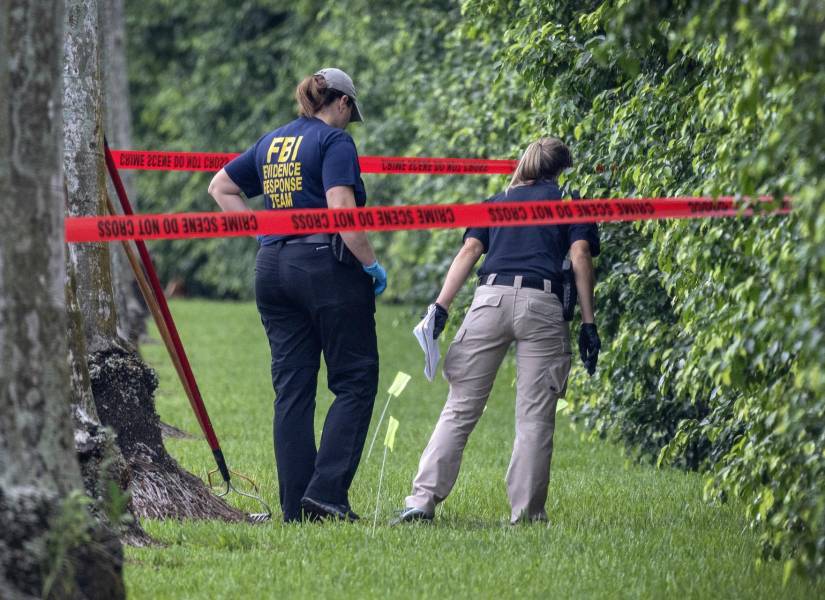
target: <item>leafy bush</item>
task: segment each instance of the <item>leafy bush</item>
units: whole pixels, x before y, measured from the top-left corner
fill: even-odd
[[[487,27],[505,26],[503,60],[534,86],[535,102],[545,108],[552,131],[574,139],[580,166],[571,176],[586,195],[787,194],[794,196],[794,216],[722,221],[654,223],[606,228],[599,295],[599,314],[607,345],[598,377],[574,389],[581,419],[598,432],[621,440],[638,453],[665,463],[708,469],[708,498],[741,497],[747,504],[751,525],[762,528],[766,556],[785,557],[788,573],[797,566],[819,574],[825,562],[825,417],[822,284],[825,273],[825,184],[823,180],[825,117],[822,110],[825,6],[814,2],[732,3],[721,1],[550,3],[472,2],[464,4]]]

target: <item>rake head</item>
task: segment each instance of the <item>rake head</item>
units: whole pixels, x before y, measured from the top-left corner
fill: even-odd
[[[213,477],[220,472],[217,468],[208,472],[208,480],[209,486],[213,491],[217,497],[225,497],[232,492],[244,497],[249,498],[259,503],[265,512],[251,513],[246,513],[246,521],[253,524],[263,523],[271,520],[272,515],[272,511],[268,504],[261,498],[259,489],[255,482],[248,477],[235,471],[229,471],[229,473],[239,479],[248,483],[251,487],[254,493],[250,493],[237,489],[230,479],[223,479],[224,488],[220,491],[215,491],[219,488],[220,482],[213,481]]]

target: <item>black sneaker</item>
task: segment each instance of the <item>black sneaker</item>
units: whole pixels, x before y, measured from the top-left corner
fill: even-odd
[[[413,507],[406,507],[398,512],[397,516],[390,522],[391,526],[419,521],[432,521],[434,516],[432,513],[429,513],[421,509]]]
[[[312,520],[318,519],[341,520],[350,522],[354,522],[360,519],[358,515],[352,511],[348,505],[329,503],[304,496],[301,500],[301,506],[304,513]]]

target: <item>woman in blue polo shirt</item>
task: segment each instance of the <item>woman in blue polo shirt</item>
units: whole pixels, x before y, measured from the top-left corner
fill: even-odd
[[[445,325],[449,306],[483,252],[487,254],[479,273],[478,286],[471,306],[445,357],[443,372],[450,385],[448,399],[422,458],[411,491],[396,522],[433,519],[435,506],[446,498],[456,481],[466,441],[482,413],[500,365],[510,345],[515,342],[517,369],[516,392],[516,436],[506,479],[511,507],[511,522],[547,520],[545,511],[557,400],[565,394],[571,362],[570,328],[564,319],[560,300],[563,262],[569,253],[579,297],[583,324],[579,338],[579,351],[589,373],[594,373],[600,345],[594,318],[594,277],[591,257],[599,254],[600,244],[595,224],[467,229],[463,246],[452,263],[436,303],[436,338]],[[528,146],[506,191],[491,198],[487,202],[511,202],[562,199],[562,193],[556,182],[557,175],[572,165],[569,149],[556,138],[543,138]]]
[[[262,235],[255,268],[256,301],[270,345],[272,381],[276,393],[274,426],[275,448],[281,506],[285,522],[329,518],[353,521],[359,517],[350,509],[348,491],[359,462],[373,408],[378,379],[378,356],[374,317],[376,296],[386,288],[386,275],[363,231],[303,236]],[[366,196],[354,141],[344,130],[350,122],[362,120],[352,79],[340,69],[326,68],[302,80],[296,91],[300,118],[264,135],[240,156],[226,165],[213,179],[208,190],[224,211],[250,211],[244,199],[262,196],[267,210],[364,207]],[[318,449],[315,444],[314,415],[317,378],[322,351],[328,370],[328,388],[336,395],[327,415]]]

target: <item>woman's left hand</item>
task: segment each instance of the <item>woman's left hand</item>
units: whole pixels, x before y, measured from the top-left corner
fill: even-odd
[[[601,345],[597,330],[595,323],[583,323],[580,328],[579,341],[579,346],[580,356],[583,364],[591,377],[595,372]]]

